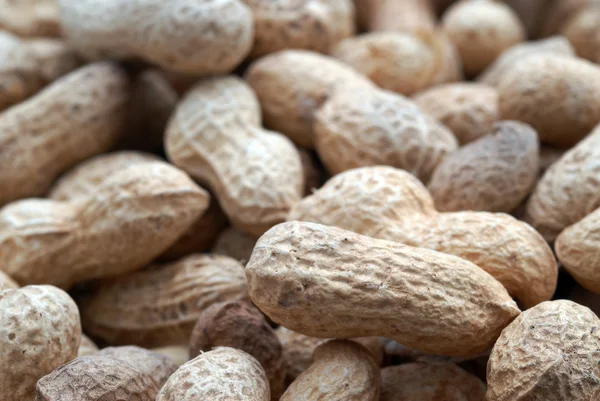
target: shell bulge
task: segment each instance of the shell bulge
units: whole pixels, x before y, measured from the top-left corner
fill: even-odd
[[[368,336],[385,336],[412,347],[445,355],[472,355],[489,349],[503,328],[519,314],[519,310],[500,283],[471,263],[453,256],[360,235],[338,228],[303,222],[287,222],[274,227],[259,239],[246,269],[250,297],[257,306],[273,320],[288,328],[306,335],[344,338]],[[391,304],[402,307],[390,309]]]

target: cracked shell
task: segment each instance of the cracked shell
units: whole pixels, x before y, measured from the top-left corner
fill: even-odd
[[[333,227],[304,222],[290,222],[277,225],[260,238],[246,267],[249,292],[252,301],[274,321],[292,330],[311,336],[345,338],[369,336],[383,336],[424,351],[452,356],[467,356],[477,354],[491,348],[503,328],[519,314],[519,310],[502,285],[486,272],[466,260],[426,249],[407,246],[394,242],[376,239]]]
[[[265,373],[259,362],[250,355],[242,351],[227,347],[217,347],[211,351],[203,353],[194,359],[181,366],[169,379],[158,395],[155,401],[191,401],[204,399],[214,401],[270,401],[269,384]]]
[[[19,289],[0,291],[0,374],[2,390],[0,394],[0,401],[20,401],[34,399],[36,382],[45,375],[49,374],[56,368],[74,359],[77,355],[81,334],[81,328],[77,304],[63,291],[53,286],[28,286]]]
[[[600,367],[597,362],[600,358],[600,321],[594,313],[587,308],[567,300],[560,300],[542,303],[522,314],[505,329],[492,350],[487,370],[488,393],[487,401],[552,401],[575,400],[596,400],[600,392]]]
[[[466,210],[510,213],[527,197],[537,180],[539,168],[539,146],[537,133],[528,125],[512,121],[497,122],[489,134],[462,147],[444,158],[434,171],[428,187],[438,211],[444,212]]]
[[[457,142],[452,133],[433,118],[421,111],[418,106],[409,99],[391,92],[369,88],[364,90],[353,89],[337,91],[323,106],[317,113],[314,127],[317,152],[325,165],[333,175],[353,168],[378,165],[389,165],[406,170],[426,182],[435,168],[446,155],[457,149]]]
[[[314,361],[309,368],[300,375],[288,388],[281,398],[281,401],[303,401],[337,399],[348,401],[379,401],[381,379],[379,369],[373,360],[370,353],[362,346],[352,341],[333,340],[316,347],[313,356]]]

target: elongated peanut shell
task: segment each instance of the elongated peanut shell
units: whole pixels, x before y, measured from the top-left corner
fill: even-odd
[[[29,37],[60,36],[60,24],[58,12],[57,0],[0,0],[0,9],[2,9],[0,16],[0,29],[11,32],[18,36]]]
[[[388,167],[369,167],[349,171],[335,176],[318,191],[303,200],[291,210],[288,220],[300,220],[335,226],[373,237],[431,249],[461,257],[481,267],[502,283],[526,308],[551,298],[556,287],[558,270],[552,251],[542,236],[531,227],[506,214],[481,212],[438,213],[433,206],[433,201],[426,189],[416,178],[406,172]]]
[[[314,127],[317,152],[325,165],[333,175],[353,168],[376,165],[388,165],[406,170],[426,182],[436,167],[445,156],[457,148],[457,141],[450,131],[424,112],[409,99],[391,92],[367,88],[363,90],[358,89],[340,90],[330,98],[317,113]]]
[[[259,362],[248,354],[242,351],[227,347],[218,347],[202,354],[183,365],[174,373],[160,392],[155,401],[192,401],[202,399],[217,401],[270,401],[269,386],[266,375]]]
[[[303,172],[299,154],[292,142],[281,134],[264,130],[259,126],[260,110],[252,90],[241,80],[232,76],[203,81],[191,90],[180,103],[167,129],[166,138],[166,150],[170,160],[195,178],[207,184],[214,192],[225,212],[235,227],[257,237],[272,226],[284,220],[291,206],[301,199],[303,188]]]
[[[43,195],[59,173],[82,160],[107,150],[117,141],[125,122],[128,93],[127,79],[123,71],[117,66],[107,63],[96,63],[79,69],[56,81],[35,96],[0,115],[0,205],[22,198]]]
[[[457,150],[446,157],[438,164],[428,185],[429,190],[439,211],[477,210],[495,212],[512,212],[526,198],[537,179],[539,167],[539,144],[536,132],[528,125],[512,121],[502,121],[495,124],[489,134]]]
[[[519,309],[499,282],[470,262],[453,256],[360,235],[338,228],[303,222],[287,222],[274,227],[259,239],[246,269],[250,296],[255,304],[272,319],[288,328],[307,335],[344,338],[379,335],[390,338],[414,348],[445,355],[473,355],[490,348],[503,328],[519,314]]]
[[[542,303],[524,313],[516,319],[505,329],[492,350],[487,370],[487,380],[488,386],[487,401],[536,401],[595,400],[600,392],[600,367],[598,363],[600,356],[600,321],[594,313],[587,308],[567,300],[560,300]]]
[[[81,333],[79,313],[77,306],[67,293],[55,287],[49,286],[28,286],[19,289],[0,291],[0,385],[2,389],[0,396],[0,401],[15,401],[32,400],[35,395],[36,382],[45,375],[50,373],[56,368],[74,359],[77,355]]]
[[[200,313],[215,302],[243,299],[248,296],[243,267],[236,261],[225,256],[193,255],[173,263],[162,266],[154,266],[146,270],[104,282],[98,289],[82,306],[82,319],[86,332],[103,339],[112,344],[133,344],[149,347],[186,343]]]
[[[600,127],[596,127],[591,134],[567,152],[556,162],[552,164],[537,184],[527,204],[525,220],[530,224],[549,241],[554,241],[560,232],[565,228],[581,220],[600,206],[600,172],[597,166],[597,162],[600,157]]]
[[[379,401],[380,387],[381,382],[379,369],[366,349],[357,343],[350,341],[333,340],[321,345],[315,349],[313,357],[314,363],[291,384],[281,398],[281,401],[304,401],[334,399],[341,399],[349,401]]]
[[[373,84],[364,76],[338,60],[314,52],[298,50],[286,50],[269,55],[254,62],[246,72],[246,80],[255,92],[260,102],[266,127],[281,132],[293,140],[298,145],[307,148],[314,148],[313,122],[315,113],[327,99],[338,88],[350,85],[372,86]]]

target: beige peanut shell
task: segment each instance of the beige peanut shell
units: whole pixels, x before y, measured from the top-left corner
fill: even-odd
[[[426,113],[430,114],[451,131],[456,137],[461,145],[474,141],[487,134],[492,130],[495,123],[499,120],[498,93],[494,88],[483,84],[461,82],[435,86],[413,96],[412,100]]]
[[[121,59],[140,58],[168,70],[198,75],[214,75],[229,73],[240,63],[250,51],[253,40],[253,20],[251,10],[240,0],[175,0],[167,2],[160,0],[147,0],[133,4],[127,0],[83,0],[74,2],[70,0],[58,0],[62,30],[70,45],[88,59],[96,60],[109,57]]]
[[[202,354],[183,365],[172,375],[157,397],[155,401],[191,401],[202,399],[217,401],[270,401],[269,384],[265,372],[257,360],[243,351],[227,347],[218,347]]]
[[[598,27],[600,20],[600,11],[597,6],[591,6],[580,9],[563,27],[561,32],[569,41],[573,46],[578,56],[589,60],[596,63],[600,62],[600,31]]]
[[[360,89],[340,90],[330,97],[316,114],[314,127],[316,149],[324,164],[333,175],[353,168],[378,165],[390,165],[410,172],[425,182],[429,179],[433,171],[445,156],[457,148],[457,142],[452,133],[433,118],[419,109],[411,100],[394,93],[370,88]]]
[[[169,159],[196,179],[208,185],[213,191],[225,213],[235,227],[254,236],[258,236],[272,226],[284,220],[291,206],[300,200],[303,191],[304,179],[299,153],[290,140],[281,134],[260,128],[260,108],[251,88],[239,78],[230,76],[203,81],[190,90],[178,106],[167,128],[165,144]]]
[[[380,387],[381,382],[379,369],[371,357],[370,353],[363,347],[355,342],[349,341],[332,340],[317,347],[314,352],[314,363],[291,384],[281,398],[281,401],[303,401],[337,399],[351,401],[379,401]]]
[[[53,286],[28,286],[19,289],[0,291],[0,374],[2,390],[0,394],[0,401],[15,401],[32,400],[35,395],[36,382],[45,375],[50,373],[56,368],[76,358],[80,342],[81,332],[79,312],[77,306],[67,293]]]
[[[116,142],[124,127],[126,115],[126,103],[128,99],[128,83],[124,72],[115,65],[107,63],[96,63],[81,68],[57,80],[35,96],[11,108],[0,115],[0,205],[22,198],[43,195],[49,187],[58,174],[80,161],[107,150]]]
[[[2,12],[0,15],[0,29],[10,32],[18,36],[27,37],[51,37],[60,36],[60,25],[57,0],[0,0],[0,8]]]
[[[208,351],[218,346],[235,348],[246,352],[255,358],[261,364],[268,378],[272,401],[278,401],[285,389],[284,381],[286,374],[284,363],[282,346],[278,338],[262,313],[247,300],[226,302],[214,304],[201,313],[190,337],[189,354],[190,358],[195,358],[198,354]]]
[[[465,210],[497,212],[510,212],[519,206],[528,195],[537,180],[539,168],[539,146],[537,134],[529,125],[513,121],[502,121],[496,123],[488,135],[466,145],[445,157],[436,168],[428,185],[428,189],[433,197],[437,210],[444,212]]]
[[[498,86],[500,112],[502,119],[522,121],[532,126],[538,132],[541,142],[560,147],[569,147],[574,145],[591,131],[600,120],[600,67],[586,60],[570,57],[543,54],[524,58],[516,62],[503,78]]]
[[[427,363],[419,362],[387,367],[381,370],[382,387],[380,401],[485,401],[486,386],[480,379],[451,363]]]
[[[342,228],[369,236],[419,247],[427,248],[461,257],[479,266],[500,281],[507,289],[526,308],[551,298],[556,288],[558,271],[552,251],[542,236],[531,227],[506,214],[481,212],[469,212],[439,213],[435,210],[431,196],[419,180],[406,172],[388,167],[369,167],[351,170],[335,176],[311,196],[307,197],[294,207],[287,220],[309,221]]]
[[[105,356],[84,356],[76,359],[69,363],[62,366],[40,379],[37,385],[35,401],[76,401],[103,400],[126,401],[132,400],[141,401],[154,401],[159,389],[151,377],[135,366],[123,360]]]
[[[560,55],[568,57],[575,57],[575,51],[567,39],[561,35],[538,40],[520,43],[513,46],[504,51],[484,72],[477,77],[477,82],[496,87],[499,85],[503,77],[512,67],[516,62],[524,58],[541,54]]]
[[[598,234],[600,230],[600,208],[583,218],[583,219],[562,231],[556,240],[555,245],[556,254],[566,270],[574,277],[581,286],[592,292],[600,294],[600,266],[598,261],[600,261],[600,243]]]
[[[559,160],[553,163],[538,182],[527,204],[525,220],[530,224],[550,242],[554,241],[560,232],[567,227],[581,220],[600,206],[600,198],[599,185],[600,174],[596,166],[600,156],[600,128],[595,128],[593,132],[583,140],[564,154]]]
[[[256,243],[256,239],[250,236],[245,234],[234,228],[227,228],[218,236],[212,250],[213,253],[230,257],[239,261],[245,265],[250,258],[253,249]]]
[[[487,380],[488,386],[487,401],[530,401],[595,400],[600,392],[600,369],[598,362],[600,355],[600,334],[598,330],[600,319],[590,310],[567,299],[542,303],[524,313],[516,319],[505,329],[492,350],[487,370]]]
[[[579,11],[585,7],[592,4],[598,4],[598,0],[564,0],[560,1],[553,1],[547,11],[546,15],[544,15],[542,19],[541,36],[548,36],[557,34],[570,19]]]
[[[137,270],[148,264],[174,243],[208,206],[208,194],[197,186],[185,173],[169,164],[157,161],[130,165],[102,181],[88,196],[67,201],[59,201],[44,199],[29,199],[15,202],[0,209],[0,252],[7,263],[2,268],[21,284],[46,283],[68,288],[77,283],[95,278],[111,277]],[[85,185],[80,191],[86,191]]]
[[[201,312],[214,303],[223,301],[243,299],[247,297],[247,288],[243,267],[235,260],[222,256],[200,255],[192,255],[175,262],[161,266],[152,266],[143,271],[105,281],[99,285],[97,291],[88,297],[82,305],[82,321],[87,333],[115,345],[133,344],[146,347],[154,347],[187,343],[191,332]]]
[[[178,367],[185,363],[189,360],[188,347],[187,345],[173,345],[169,346],[165,346],[154,348],[151,350],[166,356]]]
[[[0,269],[0,293],[4,290],[11,289],[15,289],[19,288],[19,286],[12,278],[2,271]]]
[[[423,89],[430,85],[440,68],[441,48],[438,37],[430,32],[372,32],[343,40],[332,50],[332,55],[366,76],[381,88],[405,95],[410,95]]]
[[[99,350],[98,346],[87,336],[84,334],[82,334],[80,343],[77,354],[77,357],[89,356],[96,355]]]
[[[315,113],[327,99],[338,88],[344,88],[350,85],[373,86],[371,82],[364,76],[345,64],[333,58],[313,52],[300,50],[286,50],[269,55],[258,60],[251,64],[245,76],[248,83],[256,93],[263,113],[264,123],[266,127],[282,133],[292,139],[298,145],[307,148],[314,148],[313,122]]]
[[[102,357],[110,357],[115,359],[124,361],[135,367],[153,380],[157,388],[161,389],[169,377],[176,371],[177,367],[173,361],[168,357],[159,353],[150,350],[135,346],[121,346],[119,347],[107,347],[98,352],[96,355]]]
[[[436,22],[436,18],[434,11],[430,2],[421,0],[405,0],[401,1],[389,0],[358,0],[358,4],[363,3],[366,22],[366,27],[368,31],[386,31],[409,32],[433,32]]]
[[[303,49],[328,54],[339,41],[348,37],[354,33],[354,22],[355,10],[352,0],[297,0],[242,0],[251,8],[254,18],[254,43],[249,57],[254,58],[286,49]]]
[[[442,28],[457,48],[462,60],[466,74],[471,77],[480,73],[488,66],[505,50],[525,39],[525,30],[523,25],[516,14],[508,5],[490,0],[473,1],[463,0],[451,6],[444,14],[442,21]]]
[[[462,81],[464,77],[462,61],[455,45],[450,40],[446,34],[439,29],[436,33],[439,53],[439,59],[438,61],[440,64],[430,83],[431,87],[447,83]]]
[[[519,314],[519,310],[502,285],[491,276],[470,262],[456,257],[425,249],[406,246],[398,243],[368,237],[334,227],[304,222],[288,222],[275,226],[260,238],[246,267],[249,294],[253,302],[274,321],[290,329],[310,336],[346,338],[368,336],[383,336],[421,350],[444,355],[466,356],[480,353],[491,347],[502,329]],[[440,305],[438,297],[443,297],[445,302]]]

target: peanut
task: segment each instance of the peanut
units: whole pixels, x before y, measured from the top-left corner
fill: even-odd
[[[596,315],[587,308],[567,300],[560,300],[549,302],[544,302],[525,312],[511,323],[503,332],[492,350],[487,373],[488,382],[487,401],[515,401],[536,400],[559,401],[566,400],[594,400],[600,392],[600,369],[598,365],[600,337],[600,321]]]
[[[96,355],[99,350],[98,346],[87,336],[84,334],[82,334],[80,343],[77,354],[77,357],[89,356]]]
[[[450,130],[462,145],[478,139],[491,131],[495,123],[499,120],[498,97],[497,91],[492,87],[486,85],[473,83],[456,83],[436,86],[415,95],[412,100],[425,112],[431,115]]]
[[[213,253],[230,257],[239,261],[244,264],[249,260],[256,241],[255,239],[233,228],[228,228],[219,235],[212,250]]]
[[[477,210],[495,212],[510,212],[519,206],[527,196],[537,180],[539,169],[539,147],[537,133],[528,125],[512,121],[502,121],[495,124],[489,134],[457,150],[444,158],[434,171],[428,188],[434,200],[437,210],[444,211]]]
[[[439,213],[435,210],[431,196],[420,182],[408,173],[388,167],[368,167],[348,171],[334,177],[313,195],[304,199],[291,210],[288,220],[300,220],[335,226],[373,237],[419,247],[427,248],[461,257],[479,266],[500,281],[507,289],[526,308],[551,298],[556,287],[558,271],[552,250],[540,235],[528,225],[507,215],[482,212]]]
[[[199,353],[208,351],[217,346],[236,348],[246,352],[255,358],[264,369],[268,379],[272,400],[278,401],[285,389],[284,382],[286,373],[284,368],[281,343],[259,310],[247,301],[232,301],[214,304],[201,313],[191,335],[189,353],[191,358],[196,357]]]
[[[385,91],[367,88],[363,90],[354,88],[350,90],[340,90],[328,99],[316,114],[314,127],[316,149],[324,164],[331,173],[336,174],[353,168],[377,165],[390,165],[407,170],[426,182],[435,168],[446,155],[457,148],[457,142],[453,134],[430,116],[421,111],[412,101],[400,95]]]
[[[338,341],[334,340],[321,345],[314,350],[314,363],[291,384],[281,398],[281,401],[302,401],[332,399],[341,399],[351,401],[379,401],[380,387],[381,380],[378,367],[372,359],[368,351],[363,347],[352,341]]]
[[[266,375],[258,361],[248,354],[242,351],[226,347],[218,347],[202,354],[183,365],[172,375],[157,397],[155,401],[191,401],[201,399],[220,401],[236,400],[243,401],[270,401],[269,386]]]
[[[272,226],[284,220],[291,206],[301,198],[304,183],[300,156],[290,140],[278,133],[264,130],[260,126],[260,109],[252,90],[242,81],[232,76],[203,81],[192,89],[179,104],[168,126],[165,139],[167,156],[173,163],[189,173],[194,178],[207,184],[214,192],[225,213],[235,227],[254,236],[258,236]]]
[[[568,226],[575,224],[600,206],[600,193],[598,189],[600,174],[597,168],[597,161],[600,156],[600,126],[594,129],[590,135],[568,151],[557,161],[551,165],[537,184],[527,204],[525,220],[530,224],[550,242],[554,241],[560,232]]]
[[[380,401],[402,401],[406,400],[431,401],[441,400],[448,401],[485,401],[486,386],[481,380],[465,371],[454,364],[448,363],[424,363],[420,362],[388,367],[381,370],[382,387]]]
[[[81,68],[59,79],[32,98],[19,104],[0,114],[0,206],[18,199],[45,194],[58,174],[75,164],[89,157],[107,150],[115,144],[124,126],[128,94],[126,77],[119,67],[107,63],[97,63]]]
[[[570,147],[589,133],[600,120],[600,68],[588,61],[576,58],[546,54],[535,55],[518,60],[503,77],[498,86],[500,112],[503,119],[516,120],[530,124],[538,132],[541,142],[560,147]]]
[[[241,62],[251,49],[253,37],[253,22],[251,10],[240,0],[224,0],[216,2],[209,0],[177,0],[166,2],[159,0],[147,0],[134,4],[126,0],[84,0],[78,1],[58,0],[63,32],[70,45],[88,59],[95,60],[110,57],[127,59],[138,57],[170,70],[198,75],[216,75],[230,72]]]
[[[368,237],[338,228],[303,222],[288,222],[275,226],[260,238],[246,267],[249,291],[252,301],[270,318],[288,328],[306,335],[344,338],[378,335],[388,337],[412,347],[445,355],[470,355],[480,353],[491,347],[502,329],[519,314],[519,310],[500,283],[472,263],[456,257],[432,251]],[[445,301],[442,305],[438,301],[441,296]],[[392,304],[400,307],[386,308]]]
[[[15,35],[27,37],[56,36],[60,36],[60,25],[56,0],[0,0],[0,8],[2,12],[0,15],[0,29],[14,33]]]
[[[189,360],[188,347],[181,345],[174,345],[170,346],[166,346],[154,348],[153,347],[152,351],[167,356],[178,368]]]
[[[307,148],[314,148],[313,122],[315,113],[327,99],[338,88],[350,85],[369,86],[374,86],[368,79],[348,66],[335,59],[312,52],[299,50],[286,50],[266,56],[254,62],[246,72],[246,80],[255,92],[262,108],[265,126],[284,134],[293,140],[298,145]]]
[[[430,32],[434,30],[436,18],[431,5],[429,1],[417,0],[406,0],[402,1],[388,0],[361,0],[365,5],[367,22],[366,26],[369,31],[388,31],[411,32]]]
[[[243,299],[247,297],[247,289],[243,267],[235,260],[222,256],[200,255],[192,255],[178,261],[162,266],[152,266],[146,270],[123,276],[99,284],[97,291],[89,296],[82,305],[82,321],[87,332],[112,344],[132,344],[148,347],[182,344],[187,342],[200,313],[214,303],[225,301]]]
[[[29,286],[13,290],[9,289],[0,292],[0,383],[1,389],[0,401],[16,401],[31,400],[35,395],[36,382],[45,375],[50,373],[56,368],[74,359],[77,355],[81,333],[81,328],[78,309],[74,301],[63,290],[50,286]]]
[[[0,292],[7,289],[15,289],[19,288],[19,285],[10,277],[7,274],[0,270]]]
[[[109,277],[137,270],[149,263],[175,242],[206,208],[208,203],[208,194],[193,183],[188,176],[173,166],[157,161],[132,165],[109,177],[93,190],[82,185],[84,191],[91,191],[87,197],[75,198],[71,201],[59,201],[43,199],[29,199],[13,203],[0,210],[0,251],[6,263],[1,267],[20,284],[47,283],[67,288],[79,282],[95,278]]]
[[[126,401],[130,400],[143,401],[154,401],[158,392],[156,384],[149,375],[139,370],[139,366],[135,366],[123,360],[105,356],[89,356],[78,358],[69,363],[62,366],[40,379],[37,385],[35,401],[74,401],[103,400]]]

